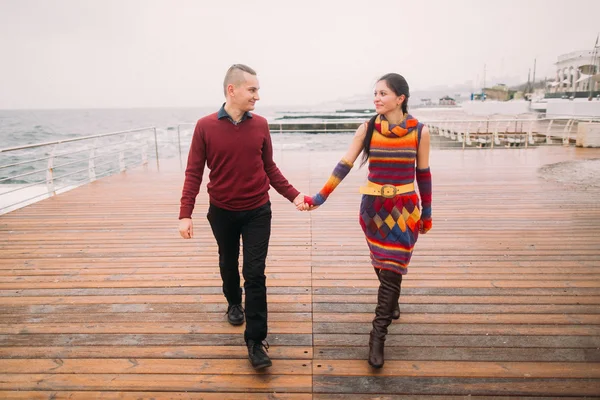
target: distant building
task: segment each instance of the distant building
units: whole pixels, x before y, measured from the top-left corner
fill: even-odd
[[[447,96],[445,96],[439,99],[439,104],[442,105],[456,105],[456,102],[454,98]]]
[[[422,105],[429,106],[433,105],[433,103],[431,99],[429,98],[421,98],[420,100]]]
[[[594,57],[594,51],[575,51],[559,56],[556,64],[556,71],[555,80],[547,83],[551,92],[556,93],[571,92],[596,91],[600,91],[600,80],[599,67],[600,57]]]
[[[504,84],[499,84],[489,88],[484,88],[483,91],[486,99],[494,100],[499,101],[507,101],[513,99],[514,95],[516,91],[510,89]]]

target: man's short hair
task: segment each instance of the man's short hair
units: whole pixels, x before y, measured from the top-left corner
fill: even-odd
[[[223,86],[225,97],[227,94],[227,85],[232,84],[236,86],[246,81],[244,80],[243,72],[256,76],[256,72],[250,67],[246,65],[242,64],[233,64],[228,70],[225,76]]]

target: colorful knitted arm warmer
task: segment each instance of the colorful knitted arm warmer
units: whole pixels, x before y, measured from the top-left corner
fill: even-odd
[[[323,204],[328,197],[345,177],[349,173],[353,166],[354,165],[343,158],[336,166],[333,171],[331,175],[319,193],[312,197],[305,196],[304,199],[305,203],[312,206],[318,206]]]
[[[416,168],[416,177],[420,195],[421,199],[422,210],[421,215],[421,219],[423,223],[423,228],[425,232],[431,229],[432,225],[432,211],[431,207],[432,199],[432,184],[430,168],[429,167],[425,169]]]

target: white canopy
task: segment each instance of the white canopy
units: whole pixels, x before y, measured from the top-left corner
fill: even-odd
[[[592,75],[582,74],[581,73],[581,77],[577,80],[576,79],[576,83],[587,81],[591,76]]]

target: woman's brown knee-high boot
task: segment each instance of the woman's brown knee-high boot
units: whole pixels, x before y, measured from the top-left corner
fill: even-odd
[[[384,344],[388,330],[388,326],[391,324],[393,310],[398,301],[402,276],[391,271],[381,270],[379,274],[380,284],[378,294],[378,301],[375,312],[375,317],[373,321],[373,328],[370,334],[369,347],[369,356],[368,361],[371,366],[375,368],[381,368],[384,363]]]
[[[397,320],[399,319],[400,315],[400,310],[399,303],[396,303],[392,315],[392,319]],[[380,270],[376,268],[374,268],[375,271],[379,279]],[[399,276],[402,277],[402,275]]]

